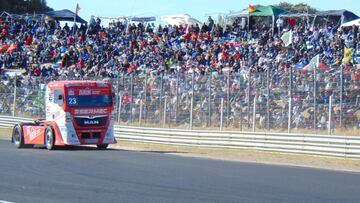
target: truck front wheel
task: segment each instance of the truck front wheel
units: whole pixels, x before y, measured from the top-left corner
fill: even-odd
[[[17,125],[14,126],[12,134],[12,143],[18,148],[23,148],[24,146],[24,141],[23,132],[21,126],[17,124]]]
[[[108,145],[109,144],[98,144],[97,147],[99,150],[103,150],[107,149]]]
[[[54,148],[55,138],[53,129],[49,126],[47,126],[45,132],[45,145],[48,150],[53,150]]]

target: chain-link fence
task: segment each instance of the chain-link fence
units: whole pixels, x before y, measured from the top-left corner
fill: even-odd
[[[356,88],[360,86],[359,81],[352,80],[351,75],[341,66],[328,71],[315,73],[311,71],[296,70],[280,71],[271,67],[267,67],[261,72],[252,72],[240,71],[236,72],[224,71],[220,74],[216,72],[203,75],[192,73],[173,72],[164,74],[130,75],[123,75],[109,79],[116,94],[116,119],[122,125],[129,125],[192,129],[196,128],[249,131],[263,131],[349,134],[354,135],[360,134],[360,90]],[[44,113],[44,102],[43,98],[45,85],[51,80],[50,78],[32,77],[24,79],[14,77],[0,83],[0,114],[30,117],[42,117]],[[100,77],[84,78],[66,76],[68,77],[59,79],[98,80],[104,80]]]

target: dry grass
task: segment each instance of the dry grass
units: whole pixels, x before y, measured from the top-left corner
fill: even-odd
[[[340,129],[335,129],[332,133],[332,135],[351,136],[360,136],[360,129],[352,128],[338,128]],[[162,127],[174,129],[190,129],[189,126],[183,125],[170,125],[168,124],[164,126],[160,123],[159,124],[151,123],[141,123],[141,127],[147,127],[162,128]],[[322,130],[300,129],[293,129],[292,128],[291,133],[306,134],[311,134],[328,135],[328,131],[326,130]],[[256,127],[255,132],[266,132],[283,133],[287,133],[287,129],[270,129],[270,131],[265,130],[267,129],[261,129],[257,128]],[[218,131],[221,129],[218,127],[205,127],[193,126],[192,130],[214,130]],[[229,127],[223,128],[223,131],[240,131],[240,127],[235,127],[231,126]],[[137,127],[140,126],[138,122],[127,123],[121,122],[120,125]],[[242,131],[247,132],[251,132],[254,130],[251,128],[247,128],[243,127]]]
[[[0,139],[9,139],[10,141],[12,130],[12,128],[0,128]]]

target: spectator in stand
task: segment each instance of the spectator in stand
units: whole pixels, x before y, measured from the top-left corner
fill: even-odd
[[[286,106],[281,100],[286,99],[287,91],[289,84],[289,71],[292,66],[293,75],[294,101],[296,105],[294,112],[296,126],[304,126],[313,119],[306,115],[311,107],[314,95],[311,93],[314,81],[312,72],[304,68],[316,54],[320,54],[320,64],[317,73],[317,95],[316,100],[319,105],[327,105],[329,101],[329,96],[338,94],[339,84],[339,66],[343,57],[344,46],[354,50],[353,63],[344,67],[344,86],[348,87],[344,92],[344,96],[351,113],[358,111],[359,80],[360,36],[357,27],[343,28],[337,31],[336,26],[329,24],[311,28],[302,20],[288,22],[284,29],[293,29],[293,44],[285,51],[279,35],[272,35],[270,27],[255,25],[251,31],[240,27],[238,22],[223,27],[215,23],[210,16],[207,22],[201,25],[168,25],[155,27],[150,25],[138,24],[123,22],[112,22],[106,27],[102,27],[100,18],[91,21],[88,30],[84,24],[78,29],[72,30],[67,23],[62,29],[58,22],[34,17],[21,17],[19,18],[8,18],[0,20],[0,73],[2,77],[8,69],[22,69],[24,73],[19,79],[21,87],[28,88],[32,85],[37,85],[44,80],[51,80],[61,78],[78,79],[96,77],[101,78],[147,74],[154,78],[164,74],[171,78],[176,77],[177,72],[187,75],[194,73],[198,78],[216,74],[219,86],[226,89],[213,87],[215,101],[229,90],[225,88],[227,84],[222,82],[223,76],[228,70],[232,74],[237,73],[244,82],[230,90],[237,92],[241,89],[247,91],[249,81],[253,86],[266,88],[265,79],[266,71],[270,70],[270,95],[260,89],[251,90],[249,97],[259,97],[259,106],[265,106],[267,99],[271,100],[272,109],[271,116],[277,120],[286,120],[286,116],[283,112]],[[230,103],[231,108],[236,108],[247,105],[247,100],[244,94]],[[326,109],[316,107],[320,111],[318,120],[322,121]],[[33,83],[23,83],[31,78],[44,78]],[[186,98],[190,96],[188,92],[183,92],[180,98]],[[189,109],[186,101],[180,109]],[[188,84],[182,84],[182,88],[188,89]],[[263,114],[258,118],[264,121]],[[207,89],[200,85],[198,89]],[[23,91],[27,94],[33,94],[29,91]],[[199,112],[198,119],[203,119]],[[10,81],[8,76],[3,80]]]

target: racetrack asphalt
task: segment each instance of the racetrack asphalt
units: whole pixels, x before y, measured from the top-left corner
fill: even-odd
[[[208,159],[175,156],[163,152],[131,151],[113,149],[100,151],[92,147],[82,147],[62,148],[51,152],[41,148],[16,149],[8,140],[0,140],[0,201],[20,202],[140,202],[234,202],[360,202],[359,184],[360,180],[360,173],[341,172],[299,167],[267,165],[263,164],[232,162]]]

